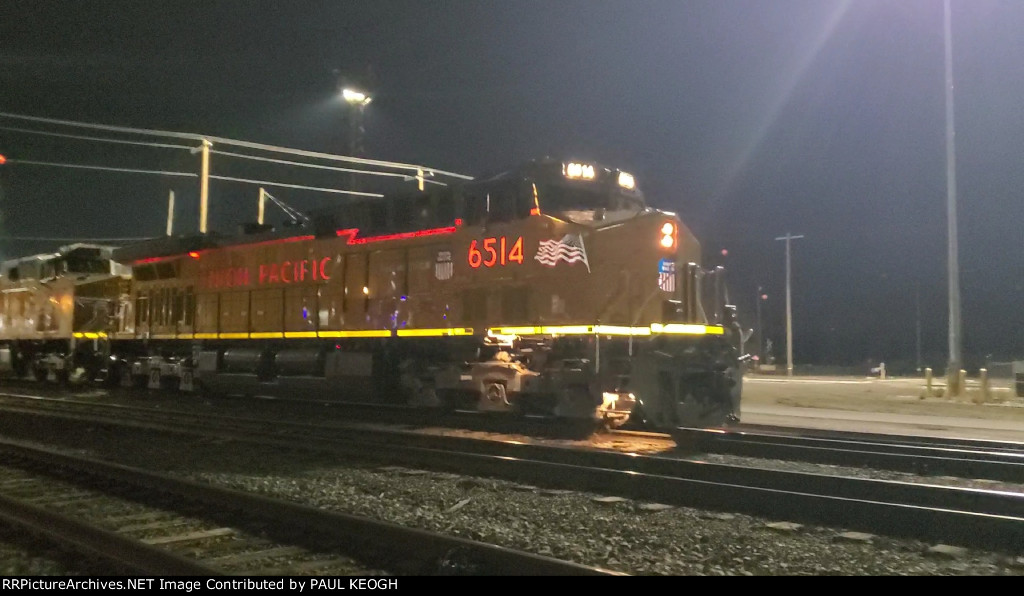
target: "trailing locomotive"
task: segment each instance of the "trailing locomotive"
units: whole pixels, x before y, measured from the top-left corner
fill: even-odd
[[[39,380],[82,382],[108,367],[104,359],[109,342],[108,334],[119,297],[130,293],[130,269],[111,260],[113,248],[83,244],[62,247],[57,253],[41,254],[7,261],[0,265],[0,370],[20,377],[31,376]]]
[[[97,254],[97,272],[81,277],[77,265],[56,268],[57,277],[26,278],[21,265],[5,270],[0,291],[0,368],[63,380],[94,379],[194,391],[269,395],[314,394],[325,398],[585,418],[617,427],[636,414],[655,427],[716,426],[739,420],[741,380],[736,333],[725,307],[703,303],[699,243],[676,215],[648,207],[631,174],[586,163],[539,160],[497,176],[437,190],[356,202],[279,230],[249,224],[238,236],[204,235],[156,239]],[[39,328],[38,304],[51,304],[64,318],[54,327]],[[74,263],[75,248],[43,260]],[[21,294],[34,296],[34,307],[18,301]]]

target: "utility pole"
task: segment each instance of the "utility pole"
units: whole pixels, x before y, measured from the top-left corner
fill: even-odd
[[[257,222],[261,227],[264,223],[265,210],[266,192],[264,188],[260,186],[259,190],[258,211],[258,215]]]
[[[952,57],[951,22],[950,1],[945,0],[944,8],[946,130],[948,243],[949,341],[949,360],[947,368],[947,393],[952,396],[959,395],[962,389],[959,383],[959,371],[962,365],[961,312],[958,264],[955,159],[954,98]]]
[[[787,232],[787,235],[783,237],[778,237],[774,240],[785,240],[786,244],[786,322],[787,344],[787,376],[792,377],[793,373],[792,338],[792,319],[791,296],[791,253],[790,246],[791,240],[804,238],[803,235],[794,236]]]
[[[767,295],[763,294],[763,290],[762,286],[757,286],[756,305],[757,340],[757,350],[758,366],[763,363],[764,356],[763,351],[763,335],[761,317],[761,302],[767,299]]]
[[[916,357],[917,370],[919,373],[922,369],[921,338],[921,323],[920,300],[920,282],[916,282],[915,287],[916,320]]]
[[[166,234],[168,237],[172,236],[173,230],[174,208],[175,198],[175,194],[173,190],[169,190],[168,208],[168,212],[166,226]]]
[[[205,235],[207,232],[208,208],[209,170],[209,152],[212,145],[210,141],[203,139],[200,149],[201,155],[200,199],[200,233]]]

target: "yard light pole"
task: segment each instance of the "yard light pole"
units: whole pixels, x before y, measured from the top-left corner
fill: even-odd
[[[962,365],[961,311],[958,264],[955,158],[954,97],[953,77],[950,0],[944,0],[944,40],[945,70],[947,189],[948,241],[949,345],[949,361],[947,367],[947,386],[949,395],[959,395],[962,389],[959,385],[959,371]]]
[[[792,320],[791,297],[791,253],[790,248],[791,240],[804,238],[803,235],[794,236],[788,233],[783,237],[776,237],[777,241],[784,240],[786,243],[786,322],[787,344],[787,376],[792,377],[793,373],[792,338]]]
[[[353,157],[363,157],[363,140],[365,132],[364,117],[365,107],[372,101],[372,97],[367,93],[352,87],[344,87],[341,92],[342,99],[349,105],[349,154]],[[354,172],[351,176],[350,190],[356,190],[356,175]]]
[[[762,363],[764,358],[763,349],[763,335],[761,319],[761,302],[767,299],[767,295],[762,293],[763,289],[761,285],[757,287],[756,306],[757,340],[757,349],[758,367]]]

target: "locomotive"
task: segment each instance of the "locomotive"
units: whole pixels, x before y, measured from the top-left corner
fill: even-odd
[[[544,159],[532,161],[498,175],[442,188],[350,202],[279,228],[249,223],[235,235],[209,234],[157,238],[117,248],[82,245],[4,263],[0,272],[0,372],[62,382],[103,382],[210,394],[313,395],[328,399],[553,416],[619,426],[633,417],[655,428],[720,426],[739,420],[742,379],[738,333],[731,307],[704,299],[712,280],[700,265],[700,243],[677,215],[648,206],[631,173],[595,164]]]

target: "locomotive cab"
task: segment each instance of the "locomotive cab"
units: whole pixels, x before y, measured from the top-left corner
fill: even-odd
[[[566,418],[589,418],[615,428],[634,416],[657,428],[720,425],[738,418],[739,370],[733,329],[726,325],[715,297],[705,297],[709,289],[720,290],[719,275],[710,277],[699,267],[700,245],[676,214],[648,208],[632,174],[587,163],[540,160],[503,174],[462,186],[454,193],[465,219],[462,231],[469,235],[465,283],[472,283],[473,315],[488,322],[488,335],[511,337],[508,353],[512,362],[526,362],[530,374],[507,370],[506,391],[497,405],[482,377],[499,369],[489,357],[437,376],[436,383],[440,395],[479,397],[479,409],[543,413]]]

